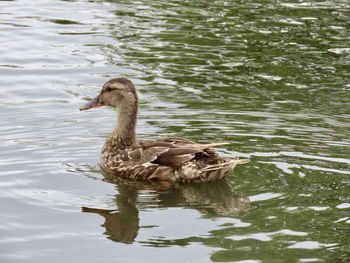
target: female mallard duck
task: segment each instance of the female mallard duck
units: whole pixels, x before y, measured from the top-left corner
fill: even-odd
[[[118,113],[118,117],[117,126],[108,137],[102,149],[100,162],[101,168],[110,174],[134,179],[153,180],[162,180],[182,182],[206,182],[220,179],[230,175],[237,164],[243,164],[250,161],[247,159],[232,159],[225,157],[220,157],[216,151],[210,147],[228,144],[226,143],[198,144],[187,139],[181,138],[162,138],[152,141],[137,142],[136,137],[135,128],[136,124],[138,107],[138,98],[136,90],[132,82],[125,78],[116,78],[105,83],[99,95],[93,100],[79,109],[84,110],[105,105],[115,107]]]

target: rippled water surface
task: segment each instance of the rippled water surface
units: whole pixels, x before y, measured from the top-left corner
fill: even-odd
[[[345,0],[314,1],[281,0],[213,1],[69,1],[47,0],[19,1],[0,1],[0,142],[0,262],[194,262],[350,262],[350,76],[350,2]],[[212,184],[175,186],[134,183],[106,178],[99,172],[99,153],[106,137],[115,124],[115,114],[111,108],[101,108],[85,112],[78,112],[79,106],[96,95],[103,83],[111,78],[121,76],[131,79],[138,88],[141,101],[137,133],[140,139],[176,135],[200,142],[226,141],[231,143],[219,150],[223,155],[249,157],[252,163],[237,168],[228,179]]]

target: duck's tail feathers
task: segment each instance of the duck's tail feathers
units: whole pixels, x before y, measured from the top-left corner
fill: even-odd
[[[236,158],[227,162],[211,165],[204,169],[203,168],[203,172],[208,172],[217,170],[222,169],[225,167],[229,167],[233,170],[234,169],[236,165],[241,164],[245,164],[250,162],[250,160],[248,159],[239,159],[239,157],[236,157]]]
[[[238,159],[237,157],[237,164],[246,164],[250,162],[250,159]]]

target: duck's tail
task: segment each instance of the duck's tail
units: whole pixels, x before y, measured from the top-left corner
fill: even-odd
[[[249,163],[251,161],[248,159],[239,159],[239,157],[236,157],[236,158],[227,162],[211,165],[204,169],[203,168],[203,172],[206,172],[213,171],[225,168],[230,168],[228,169],[233,170],[236,166],[236,165]]]

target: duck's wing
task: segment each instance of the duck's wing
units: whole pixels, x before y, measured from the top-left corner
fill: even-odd
[[[182,138],[162,138],[154,141],[146,141],[141,144],[142,147],[141,154],[145,157],[141,158],[145,161],[164,166],[168,166],[175,167],[181,164],[191,160],[196,157],[196,154],[202,152],[207,155],[212,154],[217,152],[213,151],[204,151],[207,149],[221,145],[224,145],[228,143],[197,144],[189,140]]]

